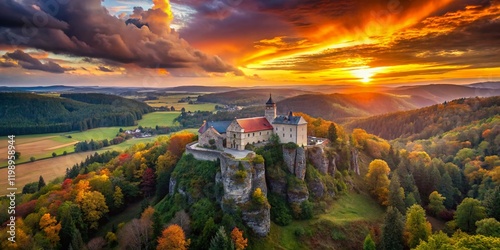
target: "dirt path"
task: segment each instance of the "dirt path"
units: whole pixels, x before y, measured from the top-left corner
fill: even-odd
[[[23,164],[16,166],[16,177],[15,181],[18,192],[21,192],[25,184],[32,182],[38,181],[40,175],[42,175],[46,183],[51,181],[58,177],[65,175],[66,168],[72,167],[75,163],[79,163],[89,155],[93,155],[94,151],[90,152],[78,153],[37,161]],[[7,168],[0,169],[0,195],[4,195],[8,193],[6,189],[7,187]]]
[[[56,146],[49,148],[45,149],[48,151],[64,147],[76,144],[78,141],[73,141],[75,142],[72,142],[65,144],[57,146]]]

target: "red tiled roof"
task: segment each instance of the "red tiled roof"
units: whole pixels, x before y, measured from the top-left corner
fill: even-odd
[[[260,131],[267,130],[271,130],[274,128],[273,127],[268,121],[265,117],[258,117],[254,118],[237,119],[238,124],[243,128],[245,133]]]

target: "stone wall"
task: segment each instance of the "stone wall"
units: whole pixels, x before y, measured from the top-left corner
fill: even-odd
[[[223,150],[223,141],[225,137],[220,134],[212,127],[199,136],[198,144],[203,146],[204,147],[214,146],[218,150]],[[209,144],[211,140],[213,140],[213,144]]]
[[[193,155],[195,159],[201,160],[212,161],[217,160],[217,158],[220,158],[223,152],[219,151],[196,147],[195,144],[197,144],[197,142],[192,142],[194,143],[187,144],[186,147],[186,152],[187,154],[191,154]],[[192,148],[195,147],[197,148]]]

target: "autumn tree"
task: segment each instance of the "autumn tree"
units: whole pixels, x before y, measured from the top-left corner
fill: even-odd
[[[146,197],[149,197],[154,194],[156,182],[156,180],[154,172],[152,168],[147,168],[144,172],[142,179],[141,185],[143,193]]]
[[[403,217],[399,210],[389,205],[384,219],[384,223],[382,227],[382,249],[389,250],[403,249],[404,243],[403,235],[404,227]]]
[[[56,218],[53,218],[49,213],[45,213],[41,218],[39,223],[40,229],[44,232],[45,236],[49,241],[52,247],[54,247],[58,244],[60,239],[59,236],[59,232],[61,229],[61,223],[57,223],[57,222]]]
[[[184,232],[181,227],[175,224],[168,226],[164,231],[163,229],[162,235],[158,240],[157,250],[185,250],[187,249],[189,245],[189,241],[186,240]]]
[[[435,215],[437,215],[442,211],[446,209],[444,205],[444,201],[446,198],[444,197],[436,191],[433,191],[429,196],[429,203],[428,207],[431,212]]]
[[[91,191],[89,192],[84,192],[78,202],[81,207],[82,211],[84,215],[84,219],[89,223],[91,229],[97,229],[98,225],[98,221],[108,212],[109,212],[108,207],[106,204],[105,198],[100,192],[96,191]]]
[[[407,245],[411,248],[415,248],[419,244],[420,240],[427,240],[431,233],[431,227],[430,223],[426,220],[425,213],[424,209],[419,205],[414,205],[407,209],[404,236],[405,236]]]
[[[457,208],[455,215],[456,226],[465,232],[472,233],[476,232],[476,222],[482,219],[486,218],[486,214],[485,209],[481,204],[479,200],[471,198],[465,198],[462,202]]]
[[[238,229],[236,226],[232,231],[231,233],[231,237],[234,244],[236,250],[242,250],[246,248],[248,244],[248,239],[245,239],[243,236],[243,231]]]
[[[16,225],[15,234],[15,242],[8,241],[8,237],[12,237],[7,231],[9,230],[5,229],[0,230],[0,249],[19,250],[29,249],[33,249],[33,242],[32,238],[29,234],[30,228],[26,226],[21,218],[17,218],[15,221]]]
[[[390,169],[386,162],[379,159],[377,159],[372,161],[369,165],[369,169],[366,178],[369,187],[371,192],[377,199],[382,205],[388,205],[388,198],[389,190],[388,190],[390,182],[389,181],[388,176]]]
[[[58,212],[58,216],[61,222],[61,229],[59,235],[61,239],[60,242],[62,249],[82,249],[84,245],[83,239],[81,238],[86,238],[86,234],[87,230],[86,225],[83,221],[81,211],[78,205],[70,201],[65,201],[59,208]]]

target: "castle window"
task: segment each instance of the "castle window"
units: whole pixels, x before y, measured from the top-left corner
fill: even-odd
[[[233,138],[236,138],[236,134],[233,134]]]
[[[284,131],[284,127],[283,126],[282,131]]]
[[[285,136],[285,134],[283,134],[283,139]]]
[[[292,134],[290,134],[290,138],[292,138]]]
[[[255,133],[253,133],[252,136],[255,136]]]
[[[259,131],[259,135],[262,135],[261,131],[260,133]]]
[[[278,131],[278,127],[276,127],[276,131]]]
[[[292,128],[290,128],[290,132],[292,132]]]

